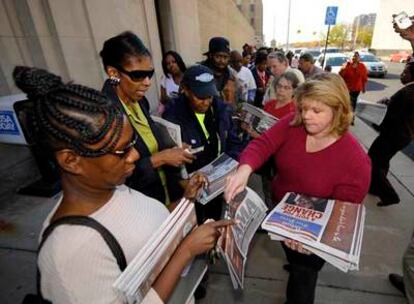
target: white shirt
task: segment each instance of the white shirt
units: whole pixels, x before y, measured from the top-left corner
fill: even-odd
[[[41,290],[44,298],[53,302],[53,304],[66,303],[123,303],[127,300],[115,292],[112,285],[121,273],[115,258],[100,234],[92,228],[75,225],[63,225],[57,227],[45,242],[38,259],[38,263],[41,274]],[[97,211],[90,215],[109,230],[120,244],[128,264],[167,217],[169,213],[165,206],[156,200],[123,185],[118,187],[109,201]],[[151,289],[142,303],[163,303],[155,291]],[[53,215],[61,202],[62,197],[57,205],[48,216],[43,225],[43,230],[47,227]]]
[[[179,89],[179,85],[177,85],[174,81],[173,77],[172,77],[169,73],[167,78],[164,74],[161,76],[160,83],[161,87],[165,89],[167,97],[172,98],[179,96],[178,95]]]
[[[256,89],[256,84],[253,76],[251,71],[247,68],[243,66],[242,66],[239,72],[238,72],[233,69],[234,73],[236,77],[237,88],[238,100],[248,101],[248,91]]]

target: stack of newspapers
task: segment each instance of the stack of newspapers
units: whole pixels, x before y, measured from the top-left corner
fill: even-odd
[[[244,281],[244,275],[249,245],[257,229],[266,215],[267,208],[263,201],[255,192],[248,188],[239,194],[227,205],[227,209],[225,213],[225,218],[230,219],[234,219],[236,223],[231,226],[227,226],[218,241],[218,249],[227,264],[232,283],[235,289],[239,288],[243,289]]]
[[[381,124],[386,114],[387,110],[387,105],[364,100],[360,99],[358,99],[356,106],[355,113],[358,117],[362,118],[367,121],[374,124],[379,125]]]
[[[301,242],[304,248],[320,257],[341,270],[345,272],[349,270],[358,270],[364,228],[365,214],[365,207],[361,204],[355,204],[346,202],[310,197],[301,194],[291,193],[287,193],[282,200],[268,215],[262,224],[262,228],[268,231],[272,240],[282,241],[285,239],[292,239]]]
[[[125,297],[129,303],[140,303],[148,292],[156,279],[171,257],[180,243],[184,238],[197,224],[194,204],[186,199],[182,199],[174,210],[167,219],[152,236],[114,283],[113,287]]]
[[[248,124],[254,130],[260,134],[269,129],[279,120],[272,115],[259,108],[252,105],[248,103],[243,103],[240,113],[240,120]]]
[[[226,183],[227,177],[232,175],[237,170],[238,162],[226,154],[223,153],[214,160],[209,164],[198,170],[198,172],[201,172],[205,174],[208,180],[208,185],[201,193],[201,197],[197,200],[202,204],[206,204],[213,199],[219,195],[223,193]]]

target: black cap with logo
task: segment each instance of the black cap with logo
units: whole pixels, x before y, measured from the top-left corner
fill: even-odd
[[[201,65],[194,65],[187,69],[184,74],[182,82],[183,86],[184,85],[189,89],[199,98],[204,99],[210,97],[219,95],[216,87],[213,73],[208,67]]]

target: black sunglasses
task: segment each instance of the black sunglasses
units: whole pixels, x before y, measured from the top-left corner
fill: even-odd
[[[118,66],[117,69],[118,70],[124,74],[128,75],[128,76],[132,81],[137,82],[142,81],[146,78],[148,77],[150,80],[153,76],[155,71],[153,70],[155,69],[149,70],[139,70],[127,71],[122,68],[123,67]]]
[[[110,154],[117,156],[121,158],[123,158],[127,155],[129,154],[129,153],[135,145],[137,141],[137,136],[138,135],[134,134],[132,141],[128,144],[121,150],[108,151],[107,153]]]

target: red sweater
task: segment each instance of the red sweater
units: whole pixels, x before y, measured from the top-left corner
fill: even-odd
[[[279,119],[280,119],[289,114],[295,112],[296,106],[295,108],[295,104],[292,99],[292,101],[282,107],[276,109],[275,107],[278,102],[276,99],[271,99],[273,100],[270,100],[265,104],[263,109],[268,113],[274,116]]]
[[[251,142],[242,153],[240,157],[240,164],[249,164],[255,171],[273,155],[277,169],[277,174],[272,183],[273,196],[276,201],[280,201],[287,192],[294,192],[322,198],[331,198],[360,204],[369,190],[371,165],[369,158],[355,138],[348,132],[331,145],[321,151],[310,153],[306,152],[306,140],[307,134],[303,126],[293,127],[289,125],[294,115],[288,115],[259,137]]]

